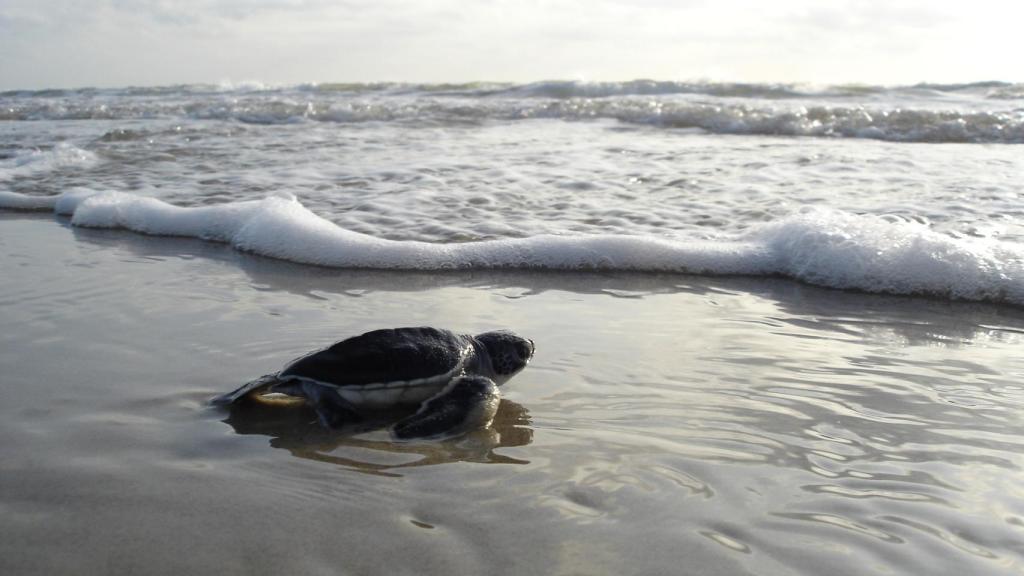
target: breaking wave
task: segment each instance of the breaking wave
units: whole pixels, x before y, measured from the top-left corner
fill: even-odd
[[[1024,143],[1024,108],[1016,104],[1024,98],[1024,85],[993,82],[951,85],[921,84],[907,87],[849,86],[811,87],[785,84],[634,81],[597,83],[552,81],[520,85],[483,83],[426,85],[412,84],[334,84],[270,87],[260,85],[64,90],[0,93],[0,121],[168,119],[216,120],[255,124],[385,122],[422,122],[438,125],[541,118],[574,121],[602,119],[655,127],[696,129],[718,134],[863,138],[907,142]]]
[[[616,96],[692,94],[736,98],[798,98],[882,96],[965,95],[995,99],[1024,98],[1024,84],[995,81],[944,84],[928,83],[900,86],[890,86],[863,84],[819,85],[793,83],[760,83],[693,81],[663,81],[646,79],[614,82],[593,82],[573,80],[550,80],[521,84],[494,82],[476,82],[431,84],[394,82],[310,83],[295,85],[271,85],[258,82],[176,85],[147,87],[16,90],[0,92],[0,97],[60,98],[78,96],[160,96],[245,93],[279,94],[291,92],[361,94],[441,94],[469,97],[529,96],[547,98],[596,98]]]
[[[8,158],[0,158],[0,181],[4,181],[52,171],[67,167],[82,168],[90,166],[98,162],[95,154],[66,143],[60,143],[47,150],[34,149],[18,151]]]
[[[711,240],[693,240],[647,236],[594,235],[566,236],[546,235],[466,243],[438,243],[386,240],[346,230],[310,211],[292,196],[275,196],[260,200],[194,207],[175,206],[157,199],[122,193],[75,189],[52,197],[33,197],[11,192],[0,192],[0,208],[53,211],[70,217],[73,226],[124,229],[151,235],[183,236],[227,243],[240,250],[279,259],[327,267],[416,270],[523,268],[567,271],[584,270],[663,272],[720,275],[779,275],[820,286],[892,294],[918,295],[1024,305],[1024,247],[992,239],[956,238],[933,231],[920,222],[822,209],[807,209],[775,223],[764,225],[740,236]]]

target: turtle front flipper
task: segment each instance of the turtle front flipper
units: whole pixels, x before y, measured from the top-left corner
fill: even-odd
[[[396,423],[392,428],[393,435],[399,439],[422,438],[451,434],[474,428],[483,428],[489,425],[497,412],[500,398],[496,384],[488,378],[481,376],[460,376],[453,379],[440,393],[424,402],[416,413]]]
[[[350,424],[360,422],[362,418],[356,408],[339,394],[337,389],[312,383],[303,383],[302,388],[304,393],[303,395],[316,412],[320,423],[328,429],[337,429]]]

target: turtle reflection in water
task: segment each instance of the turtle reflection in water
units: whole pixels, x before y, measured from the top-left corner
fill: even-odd
[[[371,417],[358,424],[345,425],[339,430],[329,430],[318,424],[314,408],[299,400],[268,402],[243,402],[230,406],[228,417],[224,420],[238,435],[267,436],[271,447],[285,450],[295,457],[338,466],[352,471],[377,476],[401,476],[403,469],[440,465],[458,462],[469,462],[485,464],[526,464],[530,462],[498,449],[528,446],[533,440],[530,415],[525,407],[506,399],[501,399],[495,417],[490,425],[443,441],[417,442],[394,442],[384,430],[366,431],[378,428],[388,421],[385,417]]]
[[[392,435],[400,439],[434,437],[455,434],[471,429],[486,427],[495,416],[500,400],[498,388],[527,365],[534,353],[534,343],[507,330],[487,332],[474,336],[428,327],[377,330],[347,339],[293,361],[278,373],[261,377],[212,400],[215,405],[232,405],[250,398],[270,394],[303,398],[315,411],[320,423],[329,428],[339,428],[363,421],[368,415],[405,406],[418,406],[418,410],[391,426]]]

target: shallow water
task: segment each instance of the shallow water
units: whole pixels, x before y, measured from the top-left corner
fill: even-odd
[[[743,232],[814,205],[849,213],[883,215],[924,222],[942,233],[1019,242],[1024,236],[1024,219],[1019,184],[1024,162],[1017,145],[896,143],[857,139],[724,135],[629,125],[609,120],[565,121],[546,119],[442,125],[374,122],[349,125],[309,124],[255,126],[231,122],[175,118],[171,119],[10,122],[0,126],[0,145],[11,146],[11,159],[0,158],[0,186],[25,195],[52,195],[77,187],[155,197],[178,205],[193,206],[261,199],[276,193],[295,194],[307,208],[347,230],[389,239],[451,242],[557,234],[625,234],[677,238],[714,238]],[[131,138],[109,138],[120,131],[138,135]]]
[[[1024,332],[1024,313],[1016,308],[824,290],[775,279],[717,279],[678,275],[584,274],[475,271],[444,273],[333,271],[261,259],[213,243],[74,228],[51,216],[0,215],[0,362],[5,368],[0,394],[0,574],[195,573],[215,567],[225,573],[475,574],[1017,574],[1024,569],[1023,361],[1018,352]],[[351,436],[323,431],[303,409],[226,412],[206,406],[207,399],[314,347],[378,326],[434,324],[469,332],[509,326],[537,341],[535,361],[503,389],[504,399],[493,428],[444,442],[393,443],[380,431]]]

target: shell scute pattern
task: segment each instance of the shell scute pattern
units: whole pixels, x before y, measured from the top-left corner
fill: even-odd
[[[279,373],[279,378],[309,382],[334,389],[341,398],[353,404],[385,406],[396,403],[418,403],[437,393],[453,378],[462,373],[473,350],[472,345],[466,338],[447,331],[431,328],[406,328],[373,331],[344,341],[296,360]]]
[[[330,386],[371,388],[397,385],[406,386],[418,380],[428,380],[453,375],[462,369],[468,355],[470,344],[464,338],[449,331],[425,327],[377,330],[344,341],[296,360],[279,373],[280,378],[296,378],[319,382]]]

